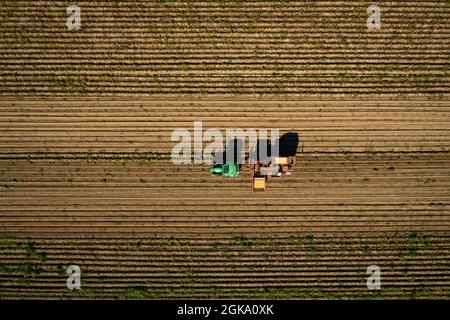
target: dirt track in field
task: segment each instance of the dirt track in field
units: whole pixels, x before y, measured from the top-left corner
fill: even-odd
[[[117,156],[138,153],[151,153],[169,156],[175,143],[171,141],[171,134],[177,128],[188,129],[193,136],[194,121],[202,121],[204,130],[217,127],[225,136],[225,130],[230,128],[279,129],[281,135],[290,132],[298,134],[299,141],[298,154],[333,154],[352,153],[367,154],[375,152],[448,152],[450,148],[449,123],[450,109],[447,101],[367,101],[363,102],[349,101],[334,102],[262,101],[133,101],[104,102],[98,101],[70,102],[11,102],[1,101],[0,138],[0,157],[26,157],[37,154],[48,155],[56,154],[61,157],[72,157],[78,154],[113,154]]]
[[[182,297],[239,298],[449,298],[449,195],[450,171],[449,104],[443,101],[349,102],[242,101],[38,102],[2,101],[1,106],[0,174],[1,292],[2,298],[178,298]],[[167,158],[174,143],[170,141],[171,131],[178,127],[192,130],[193,120],[202,120],[204,127],[280,128],[282,132],[297,132],[300,139],[294,176],[271,180],[265,193],[252,193],[249,173],[244,170],[239,178],[227,180],[210,176],[206,165],[175,165]],[[79,264],[83,272],[83,291],[73,293],[65,289],[65,266]],[[373,264],[381,266],[384,290],[374,292],[366,289],[366,267]]]

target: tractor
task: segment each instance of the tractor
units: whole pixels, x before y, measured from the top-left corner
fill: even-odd
[[[229,163],[227,164],[215,164],[211,169],[210,167],[210,172],[214,175],[228,177],[235,177],[239,175],[239,165],[235,163]]]

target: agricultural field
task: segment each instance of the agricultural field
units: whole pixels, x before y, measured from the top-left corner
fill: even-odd
[[[111,1],[75,1],[81,9],[81,29],[68,31],[66,8],[74,3],[67,1],[12,1],[4,0],[0,9],[2,28],[0,47],[0,58],[2,62],[0,96],[46,98],[86,97],[117,98],[158,98],[195,99],[200,97],[225,98],[251,97],[264,99],[277,98],[316,99],[387,99],[412,97],[448,99],[449,91],[450,4],[446,1],[376,1],[382,9],[382,29],[367,32],[367,7],[373,2],[365,1],[168,1],[161,0]]]
[[[195,102],[5,102],[1,103],[2,116],[0,150],[1,176],[0,221],[2,257],[1,297],[154,298],[196,297],[231,298],[247,297],[262,298],[448,298],[450,281],[448,269],[450,155],[449,118],[450,106],[443,102]],[[192,119],[202,120],[205,128],[228,124],[245,128],[257,124],[267,128],[274,123],[285,131],[300,132],[297,165],[293,176],[283,180],[272,180],[265,194],[251,192],[250,173],[243,171],[240,177],[224,182],[222,178],[211,177],[206,165],[173,165],[170,159],[170,134],[173,127],[190,127]],[[65,289],[65,265],[83,265],[83,290],[73,292]],[[378,264],[383,268],[383,291],[368,291],[365,285],[367,265]]]
[[[378,1],[382,14],[382,30],[366,31],[368,1],[75,1],[81,9],[81,30],[68,30],[66,8],[74,3],[66,1],[4,1],[0,9],[0,231],[0,299],[196,299],[450,299],[450,103],[449,99],[450,9],[449,1]],[[194,123],[201,121],[204,131],[215,128],[223,132],[230,128],[280,129],[280,134],[296,134],[296,162],[292,176],[270,179],[265,193],[252,192],[251,174],[244,167],[238,178],[211,177],[208,164],[174,164],[171,153],[175,144],[171,134],[179,128],[194,133]],[[380,290],[367,289],[367,267],[380,266],[382,281]],[[70,290],[66,283],[70,264],[81,266],[81,289]]]

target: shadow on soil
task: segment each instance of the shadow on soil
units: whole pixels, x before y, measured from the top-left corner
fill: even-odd
[[[248,155],[243,158],[245,144],[243,140],[239,139],[234,139],[229,141],[224,152],[219,152],[214,155],[214,164],[222,164],[232,162],[240,164],[240,166],[248,160]],[[274,149],[279,148],[279,157],[285,157],[294,156],[296,155],[299,142],[299,135],[294,132],[289,132],[284,134],[275,142]],[[258,139],[256,149],[251,151],[256,153],[256,159],[261,160],[259,156],[265,152],[268,156],[272,156],[272,142],[268,139]],[[236,159],[234,161],[229,159]]]

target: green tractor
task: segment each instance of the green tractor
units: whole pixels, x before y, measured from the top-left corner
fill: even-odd
[[[214,175],[218,175],[219,176],[221,175],[225,177],[235,177],[239,175],[239,166],[235,163],[229,163],[227,164],[217,164],[210,168],[210,172]]]

